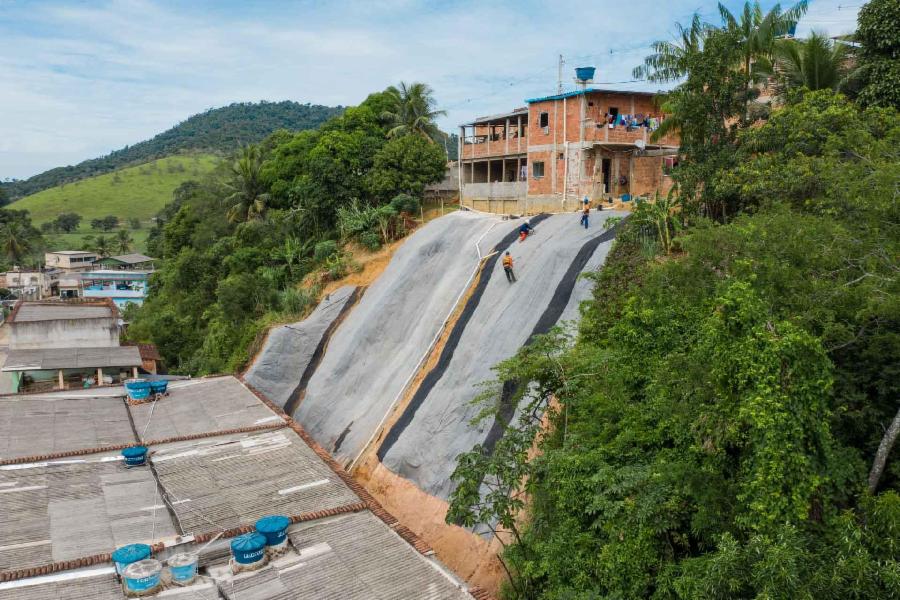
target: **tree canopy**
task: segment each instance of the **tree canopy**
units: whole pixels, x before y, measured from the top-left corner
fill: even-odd
[[[134,316],[128,333],[134,340],[155,342],[169,368],[180,373],[201,374],[236,370],[246,359],[256,336],[271,320],[297,320],[317,299],[321,283],[342,277],[351,267],[351,258],[341,243],[351,240],[373,249],[404,234],[410,227],[410,206],[417,208],[424,185],[443,179],[447,158],[442,147],[413,133],[389,136],[390,125],[381,116],[394,103],[390,91],[374,93],[358,106],[349,108],[314,130],[296,132],[278,131],[256,144],[243,147],[237,155],[204,181],[185,183],[175,190],[172,201],[159,215],[148,240],[148,252],[162,261],[151,281],[151,294]],[[411,201],[396,198],[401,193],[412,194]]]
[[[493,419],[501,392],[516,381],[517,416],[491,452],[480,445],[459,457],[447,521],[493,528],[506,549],[500,555],[510,575],[504,597],[563,600],[572,598],[621,599],[893,598],[900,594],[900,465],[894,445],[900,429],[900,263],[900,159],[900,116],[894,108],[865,107],[826,86],[816,92],[795,80],[770,112],[745,120],[745,94],[750,78],[741,49],[741,28],[726,17],[722,26],[693,25],[703,35],[700,47],[661,60],[659,47],[643,66],[684,77],[666,99],[683,139],[674,195],[640,204],[622,225],[605,267],[592,276],[596,284],[577,331],[559,330],[541,338],[501,365],[482,397],[482,419]]]

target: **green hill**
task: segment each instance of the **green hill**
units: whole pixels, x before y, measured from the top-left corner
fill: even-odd
[[[183,155],[163,158],[140,165],[54,187],[23,198],[9,205],[10,209],[28,210],[35,226],[54,219],[62,212],[73,212],[82,216],[87,225],[91,219],[114,215],[123,220],[130,218],[149,219],[171,200],[172,192],[184,181],[200,178],[213,169],[218,159],[211,155]]]
[[[6,195],[13,199],[24,197],[58,185],[113,171],[124,166],[134,165],[181,152],[189,151],[220,154],[232,152],[241,145],[258,142],[274,131],[281,129],[295,130],[314,129],[330,118],[342,112],[344,108],[305,104],[289,101],[264,103],[235,103],[225,107],[213,109],[193,116],[148,140],[121,149],[102,157],[85,161],[73,166],[58,167],[24,180],[17,180],[0,184]]]
[[[28,210],[36,227],[55,219],[60,213],[73,212],[82,216],[83,220],[77,233],[48,235],[47,240],[52,249],[81,249],[83,236],[103,234],[90,228],[90,220],[111,215],[118,216],[123,227],[128,227],[128,219],[138,218],[143,228],[131,231],[137,251],[143,250],[150,221],[172,198],[173,191],[183,182],[200,178],[213,170],[219,159],[213,155],[197,154],[172,156],[155,160],[142,165],[124,168],[113,172],[54,187],[23,198],[9,205],[10,209]]]

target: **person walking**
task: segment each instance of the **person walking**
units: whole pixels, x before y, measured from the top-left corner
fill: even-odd
[[[517,281],[513,270],[513,260],[511,256],[509,251],[507,251],[502,259],[502,263],[508,282],[512,283]]]
[[[590,208],[588,204],[585,204],[583,208],[580,223],[585,229],[588,229],[589,223],[589,218]]]

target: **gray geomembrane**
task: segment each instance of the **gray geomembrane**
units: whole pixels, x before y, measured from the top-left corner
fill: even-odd
[[[493,379],[492,367],[515,353],[527,340],[552,301],[559,301],[558,287],[563,284],[571,287],[571,294],[561,312],[560,321],[577,317],[577,304],[590,294],[590,283],[582,281],[562,281],[577,255],[588,242],[603,234],[602,221],[619,213],[592,213],[592,227],[587,230],[580,227],[578,213],[554,215],[538,225],[535,234],[523,243],[515,242],[510,246],[518,282],[509,284],[498,262],[484,292],[461,336],[445,373],[429,392],[406,426],[391,446],[379,453],[388,468],[412,481],[425,491],[446,499],[452,490],[449,477],[456,465],[456,457],[486,439],[491,426],[490,420],[474,427],[469,424],[479,409],[469,403],[480,392],[479,383]],[[613,241],[608,233],[609,240],[599,244],[585,265],[585,270],[595,270],[603,261]]]
[[[418,230],[399,248],[388,266],[332,335],[326,352],[305,390],[305,396],[293,414],[309,433],[341,462],[352,461],[366,445],[419,363],[469,279],[479,260],[475,244],[483,236],[480,248],[491,248],[513,225],[498,218],[459,212],[435,220]]]
[[[313,360],[317,349],[331,327],[354,297],[355,286],[344,286],[328,295],[307,318],[299,322],[275,328],[270,331],[265,344],[254,362],[244,375],[245,380],[283,408],[296,390],[307,367]]]

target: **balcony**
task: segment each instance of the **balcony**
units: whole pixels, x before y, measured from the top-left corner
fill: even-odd
[[[144,298],[147,294],[146,288],[123,288],[113,285],[94,285],[90,286],[86,286],[83,291],[83,297],[88,298]]]

